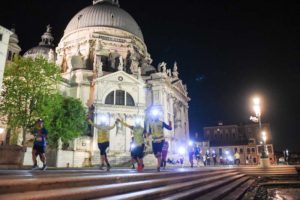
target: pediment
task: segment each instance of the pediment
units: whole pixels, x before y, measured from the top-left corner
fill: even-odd
[[[94,82],[100,82],[104,81],[108,82],[112,82],[116,83],[117,82],[129,84],[144,84],[144,81],[142,79],[140,80],[134,77],[134,75],[129,74],[123,71],[119,71],[101,77],[95,80],[97,81]]]
[[[187,93],[186,86],[184,86],[181,80],[177,80],[173,82],[172,81],[172,85],[178,90],[180,90],[178,91],[185,95],[187,95]]]

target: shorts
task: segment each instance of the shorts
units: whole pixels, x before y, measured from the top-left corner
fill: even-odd
[[[196,155],[196,160],[200,160],[201,159],[200,155]]]
[[[100,151],[100,155],[106,155],[106,151],[109,146],[109,142],[105,142],[103,143],[98,143],[98,147]]]
[[[140,145],[142,146],[137,146],[133,149],[132,153],[132,157],[136,159],[138,158],[141,159],[144,157],[144,144]]]
[[[161,153],[162,151],[163,146],[164,144],[164,140],[160,141],[162,142],[152,142],[152,147],[154,155],[157,155],[157,153]]]
[[[46,151],[46,146],[42,145],[40,145],[34,144],[33,149],[33,150],[37,151],[35,153],[36,156],[42,154],[44,154]]]

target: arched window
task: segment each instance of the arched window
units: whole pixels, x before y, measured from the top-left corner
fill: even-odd
[[[116,93],[116,105],[125,105],[125,91],[119,90],[117,90]]]
[[[128,93],[126,93],[126,101],[127,99],[126,105],[129,106],[134,106],[134,101],[132,96]]]
[[[105,100],[105,104],[114,105],[114,91],[113,92],[109,93],[109,96],[108,94]]]
[[[115,90],[117,91],[112,91],[112,92],[108,94],[105,100],[105,104],[112,105],[130,106],[135,106],[135,103],[133,97],[128,93],[122,90]]]

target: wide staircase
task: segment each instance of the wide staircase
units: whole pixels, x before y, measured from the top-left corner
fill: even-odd
[[[107,173],[102,173],[62,174],[47,174],[29,178],[23,177],[0,177],[0,200],[34,200],[41,199],[52,200],[103,199],[152,199],[202,199],[206,200],[213,199],[228,199],[233,200],[241,198],[254,180],[235,169],[196,169],[194,170],[180,169],[178,170],[173,170],[156,173],[156,172],[147,171],[144,173],[123,173],[115,174],[112,170],[111,174]]]
[[[238,168],[239,171],[244,174],[251,176],[293,176],[298,175],[297,167],[295,166],[283,165],[281,166],[271,166],[266,168],[258,167],[260,166],[250,167],[244,167]]]

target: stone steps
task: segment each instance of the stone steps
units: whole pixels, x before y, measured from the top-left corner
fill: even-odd
[[[176,172],[178,173],[171,172],[155,173],[143,173],[139,174],[137,173],[127,174],[119,174],[115,175],[113,174],[109,175],[97,174],[93,173],[89,175],[75,174],[77,175],[72,177],[68,174],[61,174],[62,177],[56,177],[59,175],[55,174],[55,177],[43,176],[42,174],[42,178],[26,178],[4,179],[0,180],[0,194],[9,193],[24,192],[38,190],[43,190],[64,188],[73,187],[79,187],[110,184],[119,183],[139,181],[150,179],[153,180],[158,179],[162,177],[167,178],[182,177],[188,175],[197,175],[203,177],[212,176],[224,173],[224,171],[216,170],[205,170],[200,172],[198,171]],[[226,170],[227,173],[235,171],[233,170]]]
[[[153,173],[139,173],[108,175],[99,175],[71,177],[66,177],[44,178],[40,179],[36,178],[24,179],[0,180],[0,199],[27,200],[37,200],[41,199],[50,200],[59,200],[70,199],[74,200],[87,199],[161,199],[195,199],[204,195],[214,194],[214,190],[220,193],[235,191],[236,186],[247,182],[249,178],[235,170],[229,169],[219,169],[217,170],[204,170],[180,171]]]
[[[291,175],[297,175],[298,173],[296,167],[292,166],[278,166],[274,167],[269,167],[265,168],[257,167],[250,167],[247,168],[245,167],[237,169],[242,173],[249,175],[258,176],[274,176]]]

